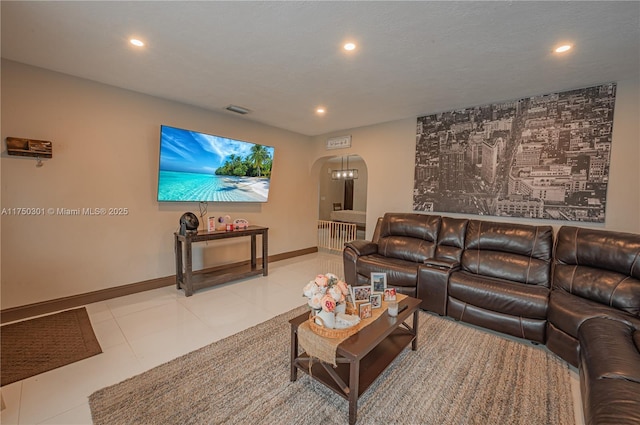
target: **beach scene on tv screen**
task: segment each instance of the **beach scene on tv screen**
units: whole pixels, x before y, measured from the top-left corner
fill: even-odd
[[[163,126],[161,132],[158,195],[158,201],[267,202],[274,151],[272,147],[186,130]]]

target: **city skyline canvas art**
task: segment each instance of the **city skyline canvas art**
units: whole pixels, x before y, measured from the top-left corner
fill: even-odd
[[[461,109],[419,117],[417,123],[413,207],[414,211],[435,212],[450,212],[481,215],[604,223],[605,217],[616,90],[615,82],[591,87],[523,98],[516,100]]]

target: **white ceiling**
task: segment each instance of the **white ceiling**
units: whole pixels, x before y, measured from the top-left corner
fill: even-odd
[[[1,57],[232,115],[223,109],[231,103],[252,110],[245,118],[307,135],[313,135],[460,108],[638,77],[640,73],[640,2],[578,1],[506,2],[326,2],[144,2],[19,2],[1,1]],[[575,49],[561,57],[551,53],[554,46],[563,41],[575,43]],[[146,41],[147,47],[141,50],[131,47],[126,40],[134,35]],[[340,49],[345,40],[355,40],[360,47],[348,55]],[[317,105],[326,105],[327,114],[320,118],[313,113]]]

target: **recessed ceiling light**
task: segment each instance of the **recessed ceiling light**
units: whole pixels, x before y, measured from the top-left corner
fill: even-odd
[[[321,115],[325,114],[327,109],[321,106],[316,108],[316,114]]]
[[[144,42],[140,40],[135,38],[132,38],[128,41],[133,45],[138,47],[142,47],[146,44]]]
[[[350,42],[349,42],[345,44],[344,43],[343,49],[347,51],[351,51],[355,50],[356,46],[354,43]]]
[[[572,47],[572,45],[568,44],[563,44],[565,45],[558,46],[554,51],[557,53],[563,53],[569,51]]]

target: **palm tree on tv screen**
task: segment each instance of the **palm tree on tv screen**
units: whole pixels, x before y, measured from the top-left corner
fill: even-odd
[[[265,147],[261,145],[253,145],[250,150],[251,152],[248,158],[251,162],[253,166],[257,171],[260,178],[266,159],[269,159],[269,154]]]
[[[250,154],[243,158],[242,156],[234,154],[230,154],[226,159],[223,165],[217,168],[215,172],[216,175],[224,175],[241,177],[242,176],[250,176],[267,177],[271,174],[272,160],[270,152],[264,146],[258,145],[253,145],[250,149]]]

